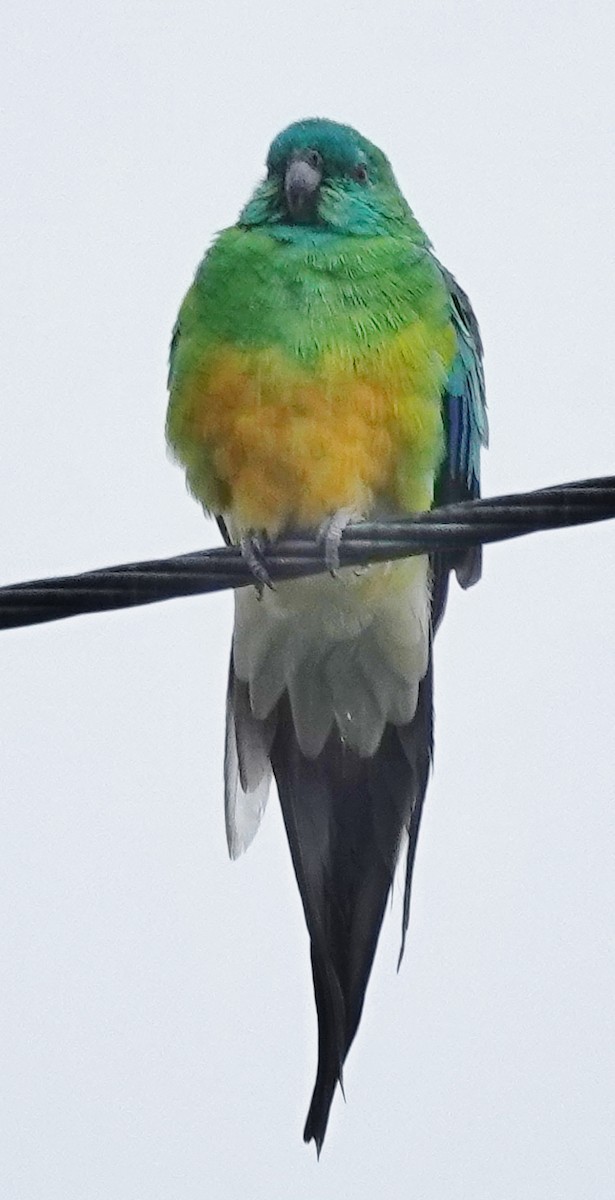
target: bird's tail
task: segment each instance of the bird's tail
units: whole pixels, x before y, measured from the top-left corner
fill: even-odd
[[[336,1085],[341,1082],[343,1065],[359,1023],[384,912],[404,833],[408,834],[408,860],[404,909],[404,937],[408,919],[411,875],[422,806],[431,759],[432,743],[432,663],[421,683],[415,717],[406,727],[386,726],[380,746],[370,759],[348,748],[335,727],[318,757],[309,759],[300,751],[287,696],[280,699],[270,755],[311,941],[312,970],[318,1019],[318,1071],[304,1133],[306,1143],[313,1139],[320,1154]]]

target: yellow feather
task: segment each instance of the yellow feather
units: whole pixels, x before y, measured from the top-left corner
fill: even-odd
[[[175,450],[186,465],[191,488],[206,506],[216,508],[216,490],[211,487],[211,470],[218,482],[219,504],[229,511],[237,529],[262,529],[274,536],[285,524],[315,525],[341,507],[365,512],[378,497],[399,509],[421,509],[431,504],[434,475],[442,455],[443,439],[440,396],[455,350],[455,334],[449,325],[437,329],[419,320],[358,360],[333,351],[323,354],[314,368],[290,362],[279,349],[241,349],[228,345],[209,351],[206,362],[183,383]]]

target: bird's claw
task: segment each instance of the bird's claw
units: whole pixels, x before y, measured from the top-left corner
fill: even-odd
[[[322,523],[318,533],[318,541],[323,545],[325,564],[330,574],[335,578],[340,570],[339,548],[341,544],[344,530],[352,521],[357,519],[358,515],[356,511],[351,509],[340,509]]]
[[[260,600],[265,587],[271,590],[276,590],[261,556],[266,552],[267,544],[266,540],[261,534],[245,534],[240,539],[239,545],[241,554],[244,561],[249,568],[255,580],[255,587]]]

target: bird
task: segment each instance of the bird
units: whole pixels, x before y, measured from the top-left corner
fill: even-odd
[[[308,931],[318,1030],[317,1074],[303,1136],[320,1155],[334,1095],[359,1024],[383,917],[398,861],[405,850],[401,962],[408,925],[413,864],[433,751],[433,640],[446,604],[451,571],[465,589],[481,577],[480,545],[361,568],[338,567],[343,528],[352,521],[413,513],[480,495],[480,454],[488,439],[481,335],[469,298],[436,257],[383,152],[352,127],[320,117],[295,121],[272,141],[265,172],[234,225],[218,234],[202,259],[180,309],[171,340],[166,435],[171,454],[184,469],[189,492],[219,524],[227,543],[239,544],[252,570],[255,585],[237,589],[227,696],[224,768],[226,834],[232,859],[246,850],[258,828],[274,777]],[[329,571],[269,586],[265,548],[290,529],[318,536]]]

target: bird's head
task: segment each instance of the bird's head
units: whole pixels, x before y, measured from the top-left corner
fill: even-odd
[[[306,119],[291,125],[276,137],[270,148],[267,160],[267,176],[258,186],[240,216],[239,225],[245,227],[269,227],[283,237],[301,236],[301,232],[329,231],[340,234],[372,236],[389,233],[414,221],[411,212],[399,189],[387,158],[380,150],[352,128],[323,119]]]

